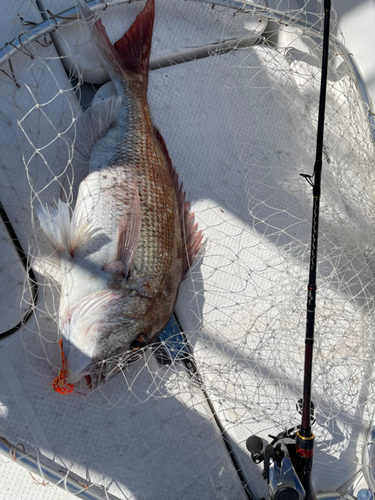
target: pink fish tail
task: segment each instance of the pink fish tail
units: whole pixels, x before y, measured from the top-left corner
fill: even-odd
[[[155,13],[155,0],[148,0],[144,8],[126,33],[113,46],[110,41],[103,25],[99,18],[92,23],[94,17],[90,10],[83,0],[77,0],[83,17],[90,26],[92,38],[96,46],[97,51],[103,64],[108,72],[112,80],[120,79],[126,79],[129,72],[137,74],[142,78],[143,82],[147,90],[149,61],[151,49],[152,37]]]
[[[153,28],[155,13],[155,0],[148,0],[143,10],[137,17],[132,25],[126,33],[114,45],[120,56],[125,69],[140,74],[147,88],[148,81],[149,61],[151,49]]]

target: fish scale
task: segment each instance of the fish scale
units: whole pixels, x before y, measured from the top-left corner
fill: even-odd
[[[124,170],[129,169],[129,177],[136,175],[138,189],[141,200],[142,226],[134,266],[138,272],[150,276],[155,276],[155,284],[150,283],[151,288],[156,290],[159,286],[172,258],[172,253],[175,239],[180,237],[180,231],[175,231],[178,212],[176,197],[166,162],[159,145],[155,143],[152,124],[148,108],[145,90],[140,87],[138,78],[133,85],[130,81],[123,89],[123,103],[121,114],[118,118],[116,129],[111,130],[95,147],[90,162],[90,173],[99,170],[110,170],[111,164],[121,166]],[[104,223],[108,215],[100,215],[96,213],[92,220],[100,219],[100,223]],[[127,202],[128,198],[125,194],[130,187],[124,185],[123,204]],[[117,144],[116,151],[110,150],[113,143]],[[124,98],[130,94],[132,98]],[[108,157],[111,158],[108,166]]]

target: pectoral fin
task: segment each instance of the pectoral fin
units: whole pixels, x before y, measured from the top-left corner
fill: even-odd
[[[132,189],[133,195],[130,209],[120,218],[118,231],[116,239],[113,242],[112,250],[107,263],[103,268],[104,271],[109,272],[114,272],[123,274],[124,278],[128,276],[130,268],[134,260],[137,251],[142,219],[141,214],[141,204],[138,189],[136,183],[132,183]]]

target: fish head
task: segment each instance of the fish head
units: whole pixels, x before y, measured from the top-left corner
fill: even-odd
[[[154,322],[147,312],[148,301],[136,298],[123,291],[111,291],[107,290],[87,296],[70,309],[65,307],[60,326],[63,342],[63,356],[67,382],[74,384],[85,378],[90,389],[96,387],[101,380],[107,380],[117,373],[119,365],[129,365],[141,357],[142,348],[146,346],[156,331]]]
[[[63,340],[63,350],[69,382],[75,383],[90,372],[91,366],[95,360],[102,357],[103,337],[108,329],[108,320],[118,307],[118,303],[123,301],[124,297],[124,293],[105,290],[106,291],[93,294],[86,297],[70,309],[66,311],[64,315],[60,320],[61,333]]]

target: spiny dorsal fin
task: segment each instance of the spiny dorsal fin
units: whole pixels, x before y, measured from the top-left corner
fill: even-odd
[[[203,238],[203,233],[198,230],[198,224],[194,224],[194,214],[190,212],[190,202],[185,202],[185,192],[183,192],[183,183],[179,184],[178,175],[172,164],[165,141],[158,129],[154,126],[154,133],[166,159],[170,174],[176,194],[177,202],[179,213],[182,241],[183,248],[182,249],[183,262],[182,269],[182,281],[186,278],[188,272],[193,262],[201,247],[201,243]]]

